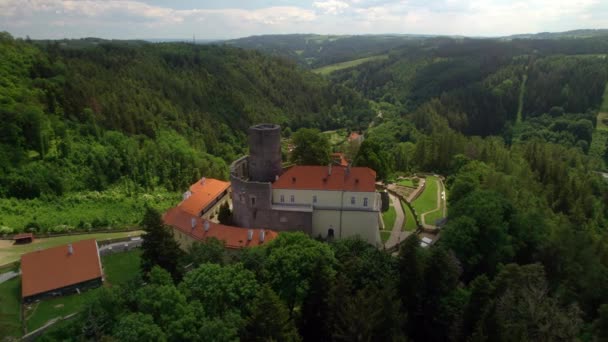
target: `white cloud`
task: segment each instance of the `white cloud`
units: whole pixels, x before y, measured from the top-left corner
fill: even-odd
[[[327,0],[323,1],[315,1],[312,6],[321,10],[326,14],[331,14],[333,15],[342,13],[345,10],[351,6],[344,1],[334,0]]]
[[[29,35],[35,38],[81,37],[85,34],[111,38],[188,37],[195,33],[197,37],[225,38],[272,33],[318,33],[337,34],[412,33],[470,35],[503,35],[516,33],[565,30],[577,28],[598,28],[608,26],[608,21],[603,13],[608,13],[608,5],[605,0],[405,0],[398,1],[384,0],[314,0],[306,5],[294,6],[284,6],[286,0],[269,0],[263,2],[268,6],[249,9],[235,5],[229,8],[196,8],[172,7],[170,0],[163,6],[150,4],[142,0],[0,0],[0,30],[7,30],[19,36]]]

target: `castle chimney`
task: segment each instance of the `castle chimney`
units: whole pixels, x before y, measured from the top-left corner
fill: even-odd
[[[265,238],[265,233],[264,229],[261,229],[259,235],[259,241],[260,243],[264,242]]]
[[[252,241],[253,237],[253,231],[252,229],[248,229],[248,233],[247,238],[248,241]]]
[[[70,244],[68,244],[68,255],[73,255],[74,251],[73,246],[70,242]]]
[[[210,227],[210,224],[208,220],[206,222],[205,220],[204,227],[205,232],[208,232]]]
[[[206,180],[205,176],[204,178],[203,176],[200,181],[202,186],[203,185],[204,185]]]

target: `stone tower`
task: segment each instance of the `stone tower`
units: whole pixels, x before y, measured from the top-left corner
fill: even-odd
[[[249,172],[249,180],[256,182],[273,182],[276,176],[280,175],[282,171],[281,142],[281,129],[279,125],[275,124],[259,124],[250,127],[248,131],[248,141],[250,150],[248,166]]]

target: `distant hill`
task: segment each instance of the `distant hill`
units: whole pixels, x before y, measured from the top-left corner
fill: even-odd
[[[383,54],[395,48],[416,42],[432,36],[416,35],[327,35],[305,34],[291,34],[289,35],[271,35],[255,36],[225,41],[225,44],[242,48],[258,50],[276,56],[286,57],[295,60],[301,65],[312,68],[317,68],[329,65]]]
[[[522,34],[512,35],[505,37],[501,37],[504,39],[551,39],[574,38],[588,38],[595,37],[608,36],[608,29],[581,29],[577,30],[574,30],[562,32],[543,32],[531,34]]]

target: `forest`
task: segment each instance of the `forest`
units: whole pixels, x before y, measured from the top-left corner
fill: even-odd
[[[90,40],[34,42],[14,39],[6,32],[0,35],[0,121],[0,203],[10,209],[0,214],[0,223],[3,233],[41,227],[46,230],[58,226],[56,220],[42,216],[17,217],[33,204],[59,202],[68,194],[111,191],[119,202],[131,203],[129,198],[171,192],[173,201],[193,182],[203,176],[227,179],[227,164],[245,152],[245,129],[252,124],[266,121],[279,123],[292,128],[313,127],[325,130],[345,126],[367,126],[373,114],[368,102],[355,91],[302,70],[292,61],[269,57],[257,52],[219,46],[196,46],[185,44],[153,44],[140,42],[118,43]],[[84,215],[59,212],[68,226],[87,225],[92,219]],[[132,220],[117,219],[116,226],[137,224]],[[86,202],[71,211],[85,210]],[[140,216],[144,207],[136,204]],[[23,201],[15,203],[11,198]]]
[[[147,232],[143,250],[141,272],[129,284],[105,289],[74,319],[48,332],[42,340],[121,340],[130,341],[233,340],[354,341],[602,341],[608,339],[608,183],[596,172],[606,170],[608,142],[595,117],[608,109],[608,36],[481,39],[422,37],[367,50],[369,54],[386,53],[389,58],[368,62],[322,76],[309,72],[310,65],[266,49],[266,43],[288,49],[301,46],[284,37],[258,39],[262,52],[227,46],[200,46],[181,43],[41,42],[14,39],[5,33],[0,40],[0,115],[3,123],[0,134],[0,226],[7,226],[8,214],[27,218],[9,229],[48,229],[39,217],[27,217],[23,208],[31,203],[61,205],[87,200],[90,206],[110,192],[123,197],[130,224],[140,224]],[[403,242],[396,257],[357,240],[319,241],[298,233],[285,233],[264,246],[227,253],[219,240],[209,240],[182,253],[161,223],[162,205],[200,176],[226,177],[227,163],[245,152],[245,129],[253,122],[281,123],[298,137],[329,129],[365,130],[365,139],[354,159],[355,165],[372,167],[382,181],[398,173],[435,172],[445,175],[448,192],[448,220],[437,243],[427,249],[413,236]],[[330,54],[325,64],[344,60],[348,54]],[[353,59],[365,56],[365,48],[349,53]],[[158,200],[147,198],[146,193],[159,195]]]

